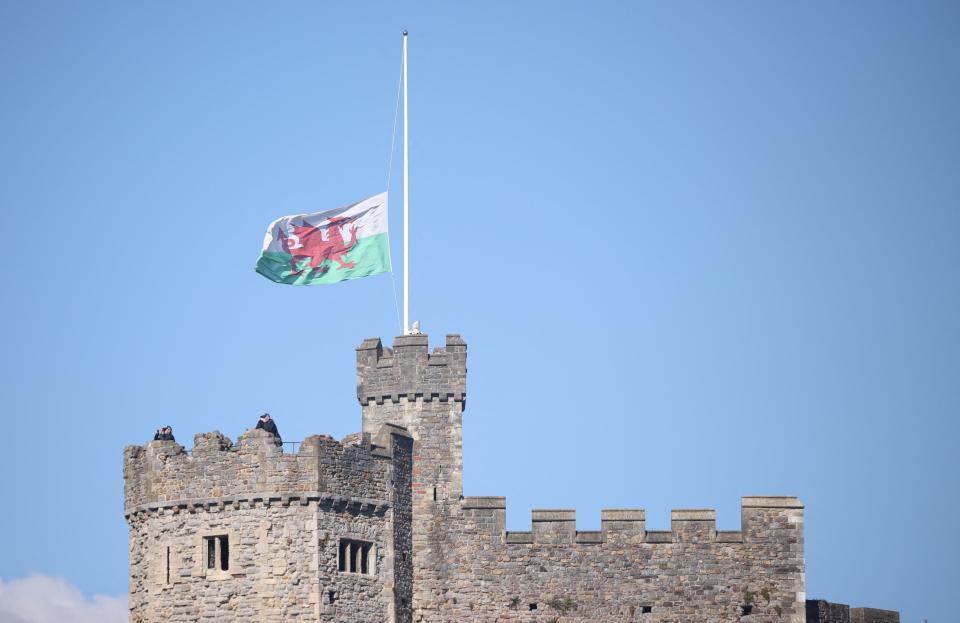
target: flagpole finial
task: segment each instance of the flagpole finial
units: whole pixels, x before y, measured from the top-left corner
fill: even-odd
[[[406,30],[404,30],[403,33],[402,33],[404,37],[408,36],[408,31]]]

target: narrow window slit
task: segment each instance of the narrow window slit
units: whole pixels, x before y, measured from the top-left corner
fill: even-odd
[[[225,571],[229,570],[229,537],[225,535],[212,536],[204,537],[205,555],[206,569]],[[168,575],[169,573],[169,563],[168,565]],[[168,561],[169,559],[169,550],[168,552]]]
[[[220,550],[220,569],[225,571],[229,569],[229,542],[227,536],[219,536]]]
[[[207,547],[206,561],[206,565],[207,569],[214,569],[216,561],[216,543],[214,537],[205,539]]]
[[[347,571],[347,564],[349,548],[349,541],[341,540],[339,546],[339,560],[338,569],[341,573]]]
[[[371,546],[370,544],[363,544],[361,554],[360,560],[361,564],[360,568],[360,572],[364,574],[369,574],[369,563],[368,559]]]

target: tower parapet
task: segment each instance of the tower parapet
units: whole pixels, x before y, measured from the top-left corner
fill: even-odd
[[[125,513],[130,514],[143,509],[233,503],[244,500],[343,500],[384,509],[389,505],[390,494],[387,476],[391,466],[392,446],[382,447],[372,445],[370,434],[364,434],[351,443],[341,443],[326,435],[313,435],[303,440],[298,453],[284,453],[271,434],[259,429],[252,429],[243,434],[235,445],[219,432],[196,434],[193,452],[187,453],[183,446],[171,441],[152,441],[144,446],[128,446],[125,451]],[[391,443],[393,434],[408,435],[405,431],[392,430],[385,443]]]
[[[601,531],[577,531],[575,510],[533,509],[530,531],[506,531],[506,499],[501,497],[465,497],[461,503],[462,512],[449,540],[444,591],[433,604],[421,604],[424,621],[468,621],[507,620],[521,606],[563,615],[563,621],[575,622],[748,620],[775,622],[803,623],[804,615],[803,504],[795,497],[746,496],[741,499],[742,521],[741,531],[717,531],[714,509],[674,509],[671,513],[671,530],[647,531],[645,509],[604,509],[601,513]],[[498,581],[488,581],[492,568]]]
[[[466,398],[466,344],[458,334],[447,334],[445,346],[434,348],[433,353],[429,352],[428,336],[423,334],[396,336],[393,348],[384,347],[379,338],[367,338],[357,349],[357,398],[363,407],[388,403],[413,402],[420,399],[428,403],[435,400],[442,402],[453,401],[463,403]],[[375,422],[367,422],[367,410],[365,409],[364,431],[375,427]]]
[[[383,346],[380,338],[367,338],[357,349],[357,397],[362,409],[362,429],[366,432],[378,430],[385,424],[399,425],[407,429],[419,444],[414,485],[415,499],[419,496],[435,501],[459,500],[462,494],[462,415],[466,405],[466,342],[457,334],[446,335],[445,346],[429,351],[428,335],[423,334],[396,336],[392,349]]]
[[[131,620],[172,622],[224,617],[239,621],[269,620],[416,623],[519,621],[538,613],[566,622],[751,620],[763,623],[802,623],[805,616],[804,507],[796,497],[748,496],[741,499],[741,530],[717,531],[714,509],[673,509],[670,530],[648,530],[644,508],[603,509],[600,530],[578,530],[573,509],[534,509],[529,531],[507,531],[505,498],[462,496],[462,418],[466,403],[466,343],[457,335],[448,335],[443,346],[430,350],[427,335],[397,336],[391,349],[374,337],[357,347],[357,396],[362,412],[363,430],[338,442],[327,435],[308,436],[297,453],[285,453],[265,431],[248,431],[235,444],[218,432],[196,435],[192,452],[173,442],[158,441],[125,449],[125,510],[131,533]]]
[[[411,486],[412,438],[402,427],[386,424],[375,434],[359,433],[339,442],[324,434],[305,438],[298,453],[284,453],[272,435],[262,430],[248,430],[235,445],[219,432],[197,434],[192,453],[173,441],[152,441],[143,446],[128,446],[124,451],[125,513],[130,529],[130,594],[131,622],[184,622],[227,617],[231,620],[354,621],[377,620],[410,623],[412,602]]]
[[[572,509],[534,509],[531,513],[532,530],[528,531],[506,531],[506,497],[468,497],[462,500],[463,515],[471,530],[502,543],[538,545],[585,544],[604,544],[617,547],[642,544],[776,542],[780,537],[779,531],[787,531],[789,535],[788,543],[799,546],[803,542],[792,540],[797,538],[797,527],[802,524],[804,506],[798,498],[790,496],[745,496],[741,498],[742,531],[717,531],[716,526],[716,511],[712,509],[672,509],[671,514],[671,530],[646,531],[646,509],[602,509],[601,514],[601,531],[582,531],[576,529],[576,511]]]

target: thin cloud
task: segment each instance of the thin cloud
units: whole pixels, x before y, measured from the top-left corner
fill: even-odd
[[[95,595],[88,600],[78,588],[64,579],[37,574],[32,574],[26,577],[9,581],[0,580],[0,623],[126,623],[128,611],[126,598]]]

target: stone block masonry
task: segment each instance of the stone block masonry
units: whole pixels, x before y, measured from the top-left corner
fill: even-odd
[[[412,440],[404,429],[386,424],[375,434],[351,435],[349,443],[340,443],[327,436],[309,436],[296,454],[285,454],[266,431],[250,430],[235,445],[218,432],[197,435],[191,454],[175,442],[159,441],[125,448],[125,511],[130,530],[130,621],[135,622],[164,621],[388,621],[402,623],[411,621],[412,569],[410,483],[413,451]]]
[[[850,609],[848,605],[831,603],[824,600],[806,600],[806,617],[807,623],[850,623]]]
[[[414,438],[413,497],[414,621],[436,623],[462,622],[481,623],[516,621],[610,622],[637,621],[774,621],[799,623],[805,620],[803,540],[803,505],[793,497],[744,497],[741,532],[717,532],[713,509],[674,510],[670,532],[647,532],[643,509],[612,509],[603,511],[600,532],[578,532],[573,509],[535,510],[529,532],[506,532],[506,499],[499,497],[462,497],[462,420],[466,402],[466,345],[459,335],[447,335],[445,346],[429,351],[427,335],[398,336],[391,350],[378,339],[365,340],[357,350],[357,391],[365,432],[389,422],[406,427]]]
[[[899,612],[872,608],[850,608],[850,619],[851,623],[900,623],[900,619]]]
[[[322,434],[306,438],[297,453],[285,453],[264,430],[247,431],[235,445],[218,432],[196,435],[192,453],[173,442],[156,441],[124,450],[125,512],[130,529],[130,621],[175,623],[188,621],[390,623],[685,623],[689,622],[798,623],[895,623],[885,612],[805,601],[804,506],[795,496],[750,496],[742,498],[740,531],[717,531],[713,509],[674,509],[669,531],[648,531],[644,508],[603,509],[600,531],[578,531],[574,509],[534,509],[529,531],[506,531],[506,498],[463,496],[462,461],[463,417],[466,405],[467,345],[458,335],[448,335],[443,346],[430,350],[427,335],[398,336],[391,349],[374,337],[356,348],[357,392],[363,430],[339,442]]]
[[[824,600],[806,600],[807,623],[900,623],[900,617],[898,612],[871,608],[852,608],[845,604],[832,603]]]
[[[504,498],[465,498],[462,502],[450,546],[447,579],[441,599],[418,612],[424,621],[547,621],[554,617],[563,622],[612,621],[804,621],[803,505],[793,497],[745,497],[742,501],[742,532],[717,532],[713,509],[684,509],[672,511],[672,529],[667,532],[646,532],[643,509],[610,509],[602,511],[600,532],[577,531],[573,510],[533,510],[531,532],[505,532],[506,506]]]

